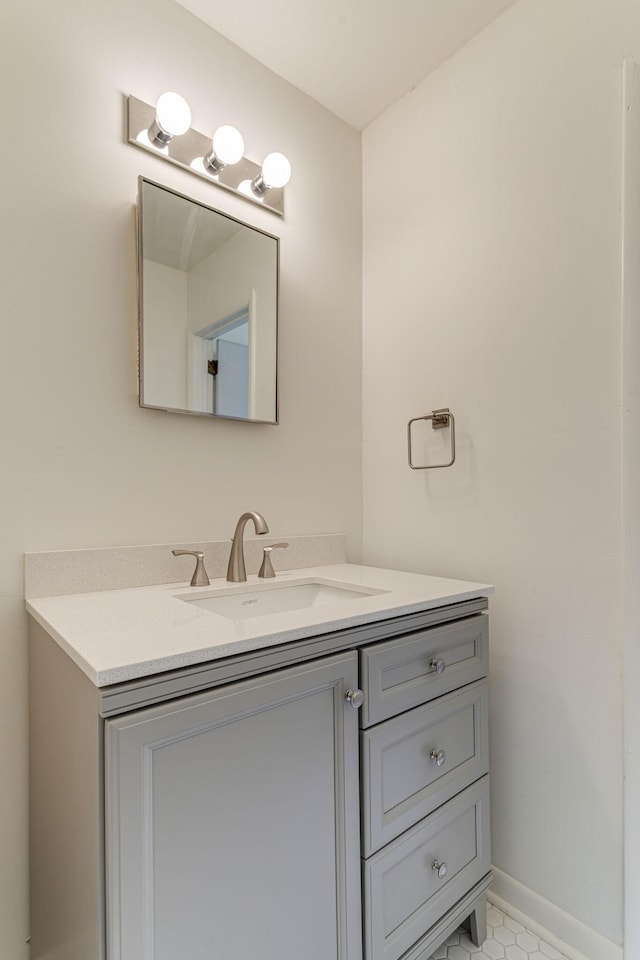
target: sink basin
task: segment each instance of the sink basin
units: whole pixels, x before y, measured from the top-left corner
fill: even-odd
[[[253,589],[224,589],[204,595],[178,597],[180,599],[220,616],[235,620],[240,620],[352,601],[387,592],[363,587],[315,580],[292,584],[275,584],[261,585]]]

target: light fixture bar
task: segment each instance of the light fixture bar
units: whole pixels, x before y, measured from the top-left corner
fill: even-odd
[[[149,138],[148,132],[156,120],[156,108],[130,95],[127,99],[128,110],[127,131],[129,143],[179,167],[212,184],[223,188],[280,216],[284,216],[284,188],[273,187],[259,196],[251,188],[251,183],[261,176],[262,166],[244,157],[236,163],[224,165],[217,173],[207,167],[203,159],[211,154],[211,136],[206,136],[191,128],[183,135],[175,136],[166,144],[159,143],[153,144]]]

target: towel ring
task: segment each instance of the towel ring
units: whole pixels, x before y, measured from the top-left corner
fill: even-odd
[[[442,409],[433,410],[431,414],[411,419],[408,423],[407,431],[408,435],[408,462],[411,469],[418,470],[442,468],[451,466],[455,461],[455,421],[453,415],[448,408],[440,408]],[[418,421],[432,421],[432,429],[442,429],[450,426],[450,435],[451,445],[450,460],[445,463],[426,465],[417,465],[413,463],[412,454],[412,424]]]

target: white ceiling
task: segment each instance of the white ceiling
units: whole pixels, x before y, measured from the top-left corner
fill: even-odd
[[[325,106],[357,129],[361,129],[415,86],[517,0],[263,0],[177,0],[181,4],[259,61]]]

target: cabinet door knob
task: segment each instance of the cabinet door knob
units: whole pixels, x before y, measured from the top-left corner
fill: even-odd
[[[349,704],[356,709],[362,706],[364,700],[364,696],[363,691],[359,689],[353,690],[350,689],[346,692],[345,699]]]
[[[446,662],[441,658],[433,658],[430,662],[430,666],[432,670],[435,670],[439,675],[445,672],[446,666]]]
[[[436,751],[435,749],[430,752],[430,759],[436,761],[438,767],[445,765],[446,760],[446,752],[443,750]]]
[[[432,864],[432,870],[436,871],[439,879],[443,879],[447,876],[448,870],[448,864],[444,861],[440,863],[435,859]]]

